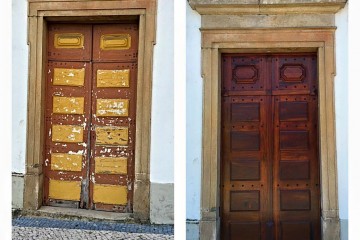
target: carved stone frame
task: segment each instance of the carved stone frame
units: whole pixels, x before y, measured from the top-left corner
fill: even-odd
[[[322,240],[339,240],[339,227],[337,180],[335,128],[334,89],[335,61],[334,36],[335,28],[316,28],[310,29],[294,28],[278,29],[258,29],[220,30],[202,29],[202,74],[204,83],[203,108],[203,126],[201,204],[200,239],[220,239],[220,218],[219,214],[220,198],[220,154],[221,98],[220,87],[221,81],[220,60],[222,52],[232,52],[236,53],[243,52],[259,53],[276,52],[316,52],[318,56],[319,106],[319,144],[321,188],[321,212]]]
[[[74,22],[80,20],[87,21],[98,20],[109,22],[128,16],[137,16],[139,20],[139,30],[138,69],[136,123],[135,170],[133,206],[133,218],[145,221],[149,220],[150,204],[149,164],[150,152],[150,127],[152,80],[153,46],[155,42],[156,14],[156,0],[115,0],[111,1],[51,0],[44,1],[38,0],[29,0],[28,11],[28,34],[29,56],[28,101],[28,114],[26,160],[26,167],[24,193],[24,210],[38,210],[42,204],[43,172],[44,130],[44,114],[45,72],[44,74],[46,55],[47,21],[63,21]]]

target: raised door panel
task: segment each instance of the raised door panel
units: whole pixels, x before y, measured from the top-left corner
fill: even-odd
[[[271,60],[272,64],[272,94],[275,95],[298,94],[307,94],[316,95],[318,86],[317,85],[317,58],[315,53],[303,54],[284,54],[274,55]]]
[[[93,38],[93,60],[96,62],[137,62],[138,52],[138,41],[139,35],[138,24],[123,23],[125,24],[111,24],[101,25],[103,24],[94,25]]]
[[[92,25],[80,24],[50,24],[48,34],[48,60],[65,61],[91,61],[92,37]]]
[[[224,54],[222,60],[222,69],[223,83],[222,90],[223,96],[240,95],[265,95],[268,88],[270,87],[269,82],[269,78],[267,78],[268,68],[265,56],[261,56],[245,54],[243,55],[228,54]]]

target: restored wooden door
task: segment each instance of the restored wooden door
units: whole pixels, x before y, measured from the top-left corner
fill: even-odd
[[[122,212],[132,212],[134,169],[135,130],[137,63],[138,35],[138,25],[133,23],[117,24],[49,24],[48,31],[48,46],[46,88],[45,125],[46,130],[44,159],[44,204],[49,205]]]
[[[296,54],[222,54],[222,105],[221,177],[221,239],[244,240],[313,240],[320,239],[320,200],[318,142],[317,57],[315,53],[300,53]]]

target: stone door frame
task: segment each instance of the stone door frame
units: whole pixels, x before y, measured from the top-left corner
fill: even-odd
[[[149,167],[150,161],[150,128],[151,106],[153,47],[155,41],[157,0],[124,0],[102,1],[60,0],[29,0],[28,7],[28,34],[29,56],[28,99],[26,166],[24,193],[24,210],[37,210],[42,206],[43,186],[43,160],[45,123],[44,119],[45,83],[45,74],[47,30],[47,21],[58,22],[97,21],[112,23],[118,20],[137,17],[139,21],[138,76],[137,88],[136,131],[135,160],[135,166],[133,218],[143,221],[148,221],[150,209],[150,171]]]
[[[200,239],[220,239],[220,218],[219,214],[220,200],[220,171],[221,97],[220,85],[221,81],[221,53],[258,53],[291,52],[316,52],[318,57],[319,107],[319,141],[321,208],[322,239],[339,239],[339,222],[336,153],[335,128],[334,87],[335,65],[335,48],[334,44],[335,28],[290,28],[268,29],[201,29],[202,37],[202,73],[204,85],[203,106],[203,123],[201,203]]]

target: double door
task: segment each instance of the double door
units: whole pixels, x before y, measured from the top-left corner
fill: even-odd
[[[221,202],[220,211],[222,239],[245,240],[320,240],[320,201],[318,142],[317,55],[312,53],[276,54],[271,55],[251,54],[222,54],[222,96],[221,100],[222,112],[221,127]]]
[[[48,35],[46,71],[46,82],[44,174],[44,205],[69,207],[122,212],[132,212],[134,168],[135,131],[137,64],[138,40],[138,23],[119,23],[117,24],[48,24]]]

